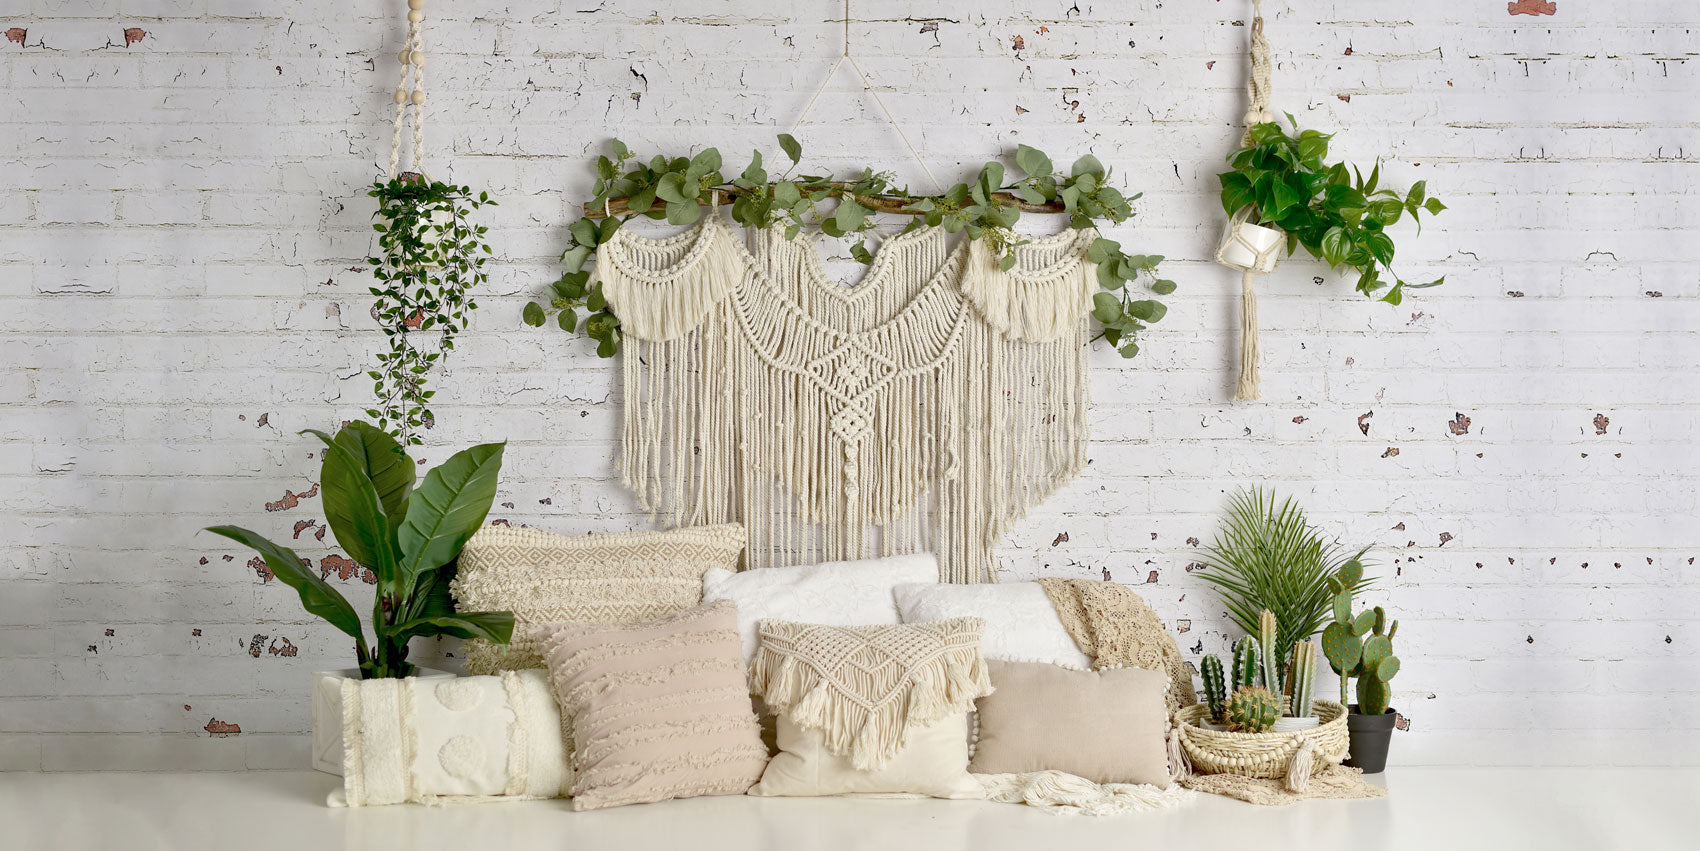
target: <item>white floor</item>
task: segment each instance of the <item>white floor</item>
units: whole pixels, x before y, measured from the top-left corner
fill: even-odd
[[[492,849],[590,849],[710,851],[833,851],[837,849],[959,851],[1082,849],[1398,849],[1636,849],[1694,849],[1700,832],[1700,769],[1400,769],[1382,776],[1391,793],[1385,800],[1316,801],[1285,808],[1263,808],[1207,796],[1182,809],[1109,818],[1063,817],[1021,806],[971,802],[892,800],[706,798],[575,814],[560,801],[429,808],[414,805],[341,811],[322,804],[339,779],[313,772],[0,774],[0,848],[63,851],[331,849]]]

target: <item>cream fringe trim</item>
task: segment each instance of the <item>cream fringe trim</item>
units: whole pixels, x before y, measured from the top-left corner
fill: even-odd
[[[784,641],[773,641],[768,629],[804,625],[763,622],[763,638],[750,672],[751,689],[776,713],[781,713],[802,728],[821,731],[827,752],[850,758],[855,769],[866,771],[881,768],[907,745],[910,732],[924,728],[950,715],[970,711],[976,698],[992,693],[988,670],[978,644],[984,622],[970,617],[928,625],[943,628],[948,644],[922,660],[905,664],[869,645],[842,659],[823,664],[796,651]]]
[[[1080,246],[1078,252],[1064,255],[1060,261],[1039,272],[1028,272],[1018,266],[1006,271],[1001,269],[998,260],[982,240],[970,240],[967,262],[960,285],[963,294],[988,324],[1011,341],[1050,342],[1079,331],[1082,318],[1090,309],[1096,285],[1096,266],[1083,260],[1084,249],[1098,236],[1094,230],[1084,229],[1029,243],[1033,248],[1063,250],[1072,245]]]
[[[986,792],[987,800],[1045,808],[1055,815],[1107,816],[1177,807],[1195,801],[1197,793],[1174,784],[1165,788],[1152,785],[1102,784],[1056,770],[1018,774],[974,774]]]
[[[653,255],[627,251],[623,244],[628,238],[626,228],[617,229],[611,242],[597,251],[596,276],[608,301],[619,317],[622,334],[649,342],[670,340],[696,329],[705,315],[735,290],[745,275],[745,264],[717,215],[705,219],[703,226],[664,240],[644,240],[658,247],[677,246],[693,240],[684,257],[673,264],[644,269],[636,258]]]

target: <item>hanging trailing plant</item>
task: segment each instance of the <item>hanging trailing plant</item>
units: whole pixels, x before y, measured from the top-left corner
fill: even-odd
[[[561,330],[581,331],[596,342],[600,357],[612,357],[620,351],[620,323],[586,265],[625,221],[642,216],[679,225],[692,225],[702,216],[702,206],[727,200],[734,221],[751,228],[783,227],[786,238],[795,238],[806,227],[818,227],[830,237],[848,237],[874,230],[873,212],[915,216],[904,232],[926,225],[988,241],[1006,271],[1016,263],[1011,248],[1024,242],[1012,229],[1023,212],[1066,213],[1073,228],[1086,228],[1101,220],[1115,225],[1132,217],[1131,200],[1109,183],[1110,171],[1091,155],[1080,157],[1066,174],[1056,171],[1047,154],[1022,144],[1015,158],[1025,177],[1007,182],[1003,164],[987,162],[972,183],[957,183],[938,195],[917,195],[893,184],[893,174],[866,169],[848,181],[828,175],[794,174],[802,158],[801,145],[788,133],[777,138],[790,164],[782,174],[769,175],[759,150],[735,179],[725,179],[720,152],[710,147],[691,157],[638,159],[620,140],[613,140],[611,155],[598,157],[594,199],[585,205],[585,216],[569,226],[573,243],[562,255],[567,272],[553,284],[549,301],[528,303],[523,318],[527,325],[542,326],[553,313]],[[1161,256],[1125,253],[1117,241],[1099,237],[1089,248],[1088,258],[1097,264],[1100,291],[1095,294],[1093,314],[1103,328],[1099,336],[1128,358],[1138,353],[1137,334],[1166,314],[1164,303],[1135,293],[1135,283],[1160,296],[1175,291],[1175,282],[1157,276]],[[873,260],[864,236],[851,245],[851,255],[864,264]],[[837,202],[829,211],[820,207],[828,199]]]
[[[369,371],[379,403],[365,413],[404,446],[421,444],[417,431],[434,420],[428,403],[435,392],[426,388],[429,373],[454,346],[457,335],[467,327],[469,313],[477,306],[469,291],[487,279],[483,266],[493,251],[485,239],[486,227],[472,225],[468,216],[481,207],[495,205],[484,192],[474,195],[469,187],[434,181],[417,174],[404,173],[388,180],[376,182],[368,194],[379,202],[373,227],[380,234],[378,255],[367,259],[379,284],[369,288],[376,301],[372,311],[388,340],[388,351],[378,353],[379,368]]]
[[[1412,283],[1399,278],[1392,270],[1396,242],[1386,230],[1407,214],[1419,225],[1419,213],[1440,214],[1447,206],[1426,193],[1426,181],[1417,181],[1405,194],[1380,186],[1380,163],[1373,167],[1367,179],[1356,166],[1325,162],[1331,135],[1314,130],[1300,131],[1292,115],[1287,115],[1295,135],[1289,135],[1277,122],[1256,123],[1249,132],[1250,144],[1230,155],[1231,171],[1220,174],[1222,207],[1231,215],[1250,209],[1249,222],[1280,229],[1292,237],[1286,245],[1289,256],[1300,246],[1332,268],[1345,267],[1357,273],[1356,289],[1370,297],[1387,288],[1379,297],[1393,306],[1401,303],[1404,290],[1431,287],[1444,283],[1444,277],[1425,283]]]

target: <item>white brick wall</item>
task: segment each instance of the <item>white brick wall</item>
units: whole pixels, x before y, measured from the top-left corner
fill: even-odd
[[[1293,262],[1263,283],[1264,402],[1231,405],[1238,282],[1207,262],[1219,221],[1213,177],[1239,131],[1245,2],[941,3],[856,0],[857,53],[940,175],[958,179],[1024,140],[1065,161],[1090,149],[1145,195],[1136,226],[1113,235],[1168,257],[1182,288],[1137,361],[1098,352],[1094,382],[1096,440],[1091,471],[1012,533],[1005,553],[1012,575],[1107,576],[1140,586],[1194,654],[1226,646],[1215,598],[1185,571],[1231,487],[1260,480],[1297,495],[1350,542],[1378,543],[1383,598],[1401,617],[1396,704],[1410,720],[1393,749],[1396,762],[1700,763],[1699,620],[1700,238],[1698,10],[1676,0],[1558,1],[1555,15],[1510,15],[1506,2],[1271,2],[1278,106],[1339,135],[1337,151],[1362,162],[1381,154],[1395,183],[1424,178],[1453,209],[1402,246],[1403,271],[1449,279],[1398,308],[1363,301],[1312,263]],[[316,442],[294,433],[356,415],[368,402],[363,370],[381,341],[367,317],[368,185],[384,158],[402,3],[15,0],[0,12],[0,428],[0,769],[304,766],[307,672],[348,661],[337,634],[302,616],[289,589],[257,579],[245,553],[195,530],[213,521],[238,522],[286,538],[297,521],[322,521],[316,496],[274,513],[264,504],[313,490]],[[613,366],[557,332],[518,329],[519,308],[557,274],[551,262],[589,182],[588,158],[614,133],[645,153],[716,144],[735,162],[789,124],[840,48],[837,1],[710,0],[642,5],[546,0],[435,2],[428,32],[435,169],[501,199],[487,217],[500,261],[464,346],[444,372],[427,459],[477,440],[511,440],[497,517],[571,532],[643,525],[612,477]],[[815,164],[845,167],[872,160],[920,180],[872,105],[841,84],[815,107],[821,121],[798,132]],[[308,526],[294,542],[315,559],[339,553]],[[240,735],[211,736],[212,720],[241,726]]]

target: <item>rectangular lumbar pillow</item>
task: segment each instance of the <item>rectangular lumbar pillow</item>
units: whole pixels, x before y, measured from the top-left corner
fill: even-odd
[[[822,563],[816,565],[757,569],[737,573],[719,568],[708,569],[703,578],[703,603],[726,600],[737,604],[745,661],[753,661],[758,644],[756,622],[765,619],[832,625],[865,625],[898,624],[900,620],[892,590],[895,585],[911,583],[938,583],[937,558],[927,553],[865,560]]]
[[[564,794],[568,775],[556,700],[543,671],[523,671],[493,676],[352,680],[342,681],[344,787],[330,795],[330,805],[354,807],[402,803],[465,800],[552,798]]]
[[[978,700],[978,735],[970,770],[977,774],[1011,774],[1055,770],[1103,783],[1170,785],[1170,777],[1165,740],[1168,713],[1164,697],[1171,681],[1165,672],[1130,668],[1080,672],[1048,664],[992,661],[988,663],[995,692]]]
[[[983,622],[975,618],[958,618],[939,622],[872,626],[839,626],[764,620],[759,623],[760,646],[750,673],[750,689],[786,722],[820,734],[826,754],[847,758],[854,769],[865,771],[880,768],[900,754],[917,732],[952,716],[967,713],[976,698],[989,692],[990,684],[979,644]]]
[[[467,641],[465,667],[471,674],[542,667],[534,626],[548,622],[638,624],[695,607],[701,601],[702,575],[711,568],[736,568],[746,542],[742,525],[728,524],[654,532],[636,532],[564,536],[537,529],[487,525],[469,540],[459,558],[458,574],[450,587],[459,608],[480,611],[514,611],[516,620],[512,643],[506,648],[480,640]]]
[[[981,650],[987,659],[1050,663],[1078,669],[1090,668],[1092,660],[1082,652],[1064,627],[1044,589],[1034,581],[1002,584],[957,585],[953,584],[909,584],[896,586],[894,595],[901,618],[906,623],[933,621],[959,617],[975,617],[986,621]]]
[[[746,689],[734,605],[721,601],[646,624],[629,626],[581,625],[545,626],[544,654],[562,713],[572,719],[573,809],[585,810],[705,795],[742,794],[758,780],[768,759]]]
[[[888,795],[918,795],[956,799],[977,799],[986,797],[981,783],[968,773],[967,714],[955,713],[924,727],[911,730],[906,746],[881,767],[871,770],[857,770],[848,757],[833,754],[826,748],[823,734],[818,730],[806,729],[784,717],[778,718],[778,744],[781,751],[770,761],[759,782],[748,794],[760,796],[824,796],[865,794]]]

